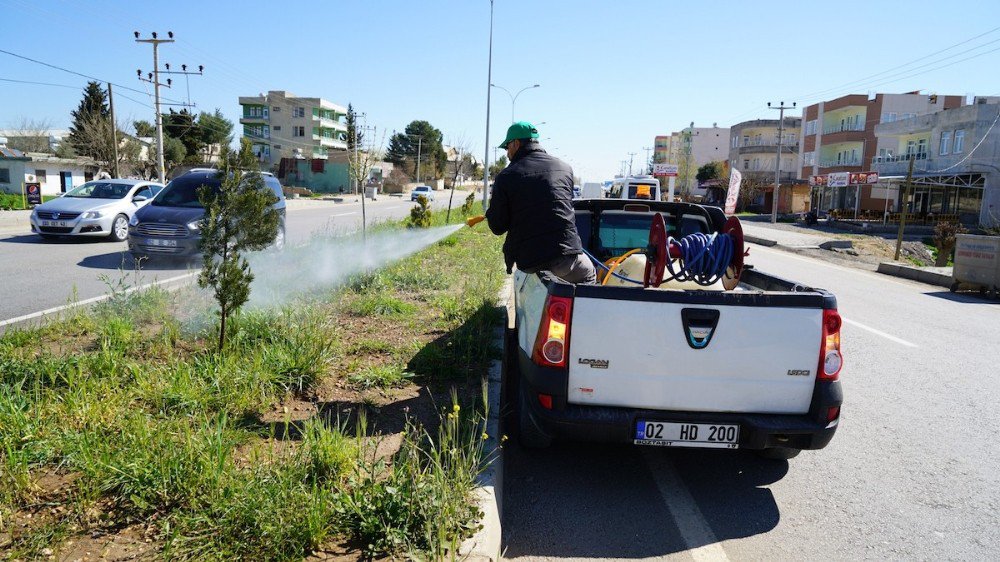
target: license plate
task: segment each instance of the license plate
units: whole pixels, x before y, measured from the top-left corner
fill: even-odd
[[[173,247],[177,247],[177,240],[147,239],[147,245],[152,246]]]
[[[734,449],[738,448],[738,444],[740,429],[739,425],[731,424],[703,424],[653,421],[637,421],[634,444],[669,447],[717,448]]]
[[[50,221],[44,220],[40,222],[42,222],[42,226],[55,227],[67,227],[69,222],[65,221]]]

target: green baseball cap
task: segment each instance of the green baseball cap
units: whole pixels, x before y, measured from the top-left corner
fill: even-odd
[[[528,139],[538,139],[539,135],[537,129],[530,122],[522,121],[514,123],[508,128],[505,141],[498,147],[502,149],[506,149],[509,143],[515,140]]]

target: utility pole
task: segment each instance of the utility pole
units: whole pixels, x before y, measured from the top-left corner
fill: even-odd
[[[420,171],[421,161],[422,135],[412,135],[418,137],[418,144],[417,167],[416,171],[417,173],[417,182],[420,183],[421,181],[421,176]]]
[[[778,106],[772,107],[771,101],[766,104],[771,109],[775,109],[779,110],[779,119],[777,143],[776,165],[774,190],[772,200],[772,212],[771,223],[777,223],[777,214],[780,186],[780,177],[781,155],[783,128],[783,114],[785,109],[792,109],[796,107],[796,102],[793,102],[791,106],[786,106],[783,100]]]
[[[490,19],[489,42],[488,74],[487,87],[486,130],[486,136],[484,150],[484,170],[483,189],[482,204],[484,213],[487,209],[488,203],[489,179],[489,166],[490,134],[490,98],[492,87],[492,46],[493,22],[494,0],[490,0]]]
[[[632,176],[632,173],[633,159],[636,154],[635,152],[632,152],[628,153],[630,157],[629,159],[628,172],[628,176]]]
[[[907,206],[915,159],[915,153],[908,154],[909,162],[907,175],[901,199],[901,206],[900,221],[898,230],[894,261],[899,261],[905,225],[905,221],[907,212]]]
[[[108,92],[110,113],[112,133],[114,162],[113,163],[113,170],[114,178],[120,178],[119,163],[117,128],[115,117],[114,104],[112,88],[112,85],[109,81],[108,86]]]
[[[688,129],[685,141],[685,151],[686,155],[685,166],[685,179],[682,191],[683,199],[687,201],[690,191],[690,163],[692,151],[694,122],[691,122]]]
[[[135,31],[134,35],[136,43],[147,43],[153,45],[153,70],[144,79],[141,68],[136,71],[140,80],[153,84],[154,90],[157,137],[157,163],[158,179],[161,184],[165,183],[165,170],[162,116],[160,94],[160,87],[172,88],[172,79],[168,78],[164,84],[159,81],[160,74],[178,74],[189,75],[194,74],[203,75],[203,65],[199,65],[198,72],[187,72],[187,65],[182,65],[182,71],[171,71],[168,63],[164,70],[160,70],[158,59],[158,45],[165,43],[171,43],[175,42],[172,31],[168,31],[168,39],[159,39],[156,32],[151,32],[151,38],[141,39],[139,31]]]
[[[651,169],[652,163],[651,159],[650,154],[653,148],[651,147],[643,147],[643,149],[646,153],[646,173],[651,173]]]

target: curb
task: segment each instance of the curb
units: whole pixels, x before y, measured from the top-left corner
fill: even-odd
[[[953,277],[950,275],[933,271],[929,271],[918,267],[906,265],[898,262],[882,262],[878,265],[877,272],[892,276],[899,277],[932,285],[950,288],[954,281]]]
[[[771,247],[777,245],[777,241],[772,240],[758,237],[750,235],[744,234],[744,239],[745,241],[764,246]]]
[[[484,449],[488,454],[484,468],[478,480],[478,485],[473,491],[473,496],[482,515],[480,530],[459,546],[458,559],[480,562],[494,562],[500,560],[502,529],[501,522],[503,491],[503,450],[500,443],[501,362],[496,360],[491,363],[488,373],[488,418],[486,422],[486,432],[489,437],[485,442]],[[499,293],[499,305],[504,308],[504,326],[495,335],[493,343],[502,349],[504,333],[509,317],[509,307],[513,281],[508,277]]]

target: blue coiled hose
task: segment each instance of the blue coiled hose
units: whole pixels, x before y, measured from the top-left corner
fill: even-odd
[[[709,286],[717,282],[725,275],[734,255],[735,246],[731,237],[727,234],[714,233],[709,235],[695,232],[678,240],[668,237],[667,246],[676,243],[681,249],[681,256],[676,267],[673,260],[667,260],[666,265],[669,276],[664,278],[664,282],[674,280],[682,282],[691,281],[704,286]],[[611,269],[584,248],[584,252],[603,272]],[[635,280],[612,272],[614,277],[627,282],[640,285],[645,283],[641,280]]]

